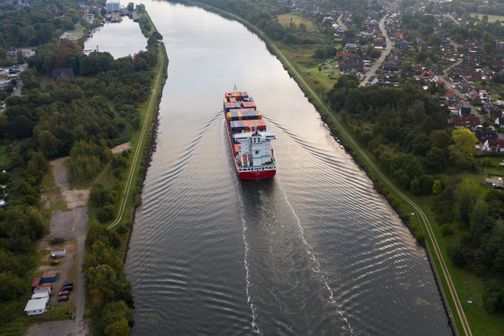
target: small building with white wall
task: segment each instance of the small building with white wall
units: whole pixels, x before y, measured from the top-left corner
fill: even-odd
[[[24,310],[28,316],[32,316],[41,315],[45,313],[46,311],[47,305],[49,298],[48,296],[44,296],[46,297],[42,297],[29,300]]]
[[[120,10],[120,1],[118,0],[107,0],[105,7],[105,8],[108,14],[109,13],[115,12]]]

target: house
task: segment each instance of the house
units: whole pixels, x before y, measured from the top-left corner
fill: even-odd
[[[472,110],[471,107],[466,107],[464,106],[459,108],[459,116],[462,117],[466,117],[471,115],[472,114]],[[479,121],[479,118],[478,119]]]
[[[49,298],[48,296],[42,298],[30,299],[27,303],[24,310],[27,315],[30,316],[43,315],[46,311],[47,305]]]
[[[504,181],[502,177],[493,177],[489,178],[485,178],[485,183],[490,185],[494,188],[504,188]]]
[[[74,76],[73,69],[71,68],[56,68],[52,70],[52,76],[55,81],[59,84],[62,85],[62,84],[66,84],[72,81]]]
[[[106,3],[105,8],[107,12],[107,13],[118,12],[120,9],[120,1],[118,0],[107,0]]]
[[[16,48],[12,48],[6,53],[7,57],[17,57],[18,51]]]
[[[86,13],[83,17],[88,23],[92,24],[94,20],[94,14]]]
[[[0,81],[0,90],[6,90],[8,87],[11,81],[9,80],[3,80],[5,81]]]
[[[461,128],[465,127],[473,129],[477,127],[481,122],[479,117],[474,115],[471,115],[467,116],[453,116],[451,121],[453,126],[456,128]]]
[[[346,43],[345,47],[344,45],[344,50],[354,50],[358,48],[357,44],[353,43]]]
[[[492,148],[496,150],[498,152],[504,152],[504,138],[500,137],[496,138],[488,140],[490,148]]]

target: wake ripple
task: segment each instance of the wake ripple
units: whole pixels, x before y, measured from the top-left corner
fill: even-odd
[[[182,152],[183,153],[175,162],[170,169],[160,176],[153,188],[149,190],[149,194],[145,196],[144,203],[153,205],[148,209],[156,208],[159,203],[159,193],[166,190],[170,183],[178,177],[191,158],[194,151],[203,138],[206,133],[215,121],[222,115],[222,111],[219,111],[199,130],[187,146]]]
[[[239,189],[239,184],[236,176],[234,179],[235,189],[238,195],[238,200],[240,207],[240,218],[242,226],[242,238],[244,245],[244,257],[243,264],[244,262],[245,273],[246,287],[245,287],[247,299],[247,303],[250,307],[252,318],[251,325],[252,329],[255,334],[262,335],[262,333],[260,329],[257,321],[258,317],[257,308],[252,299],[250,289],[252,285],[248,260],[248,255],[250,250],[250,246],[247,239],[247,222],[245,217],[245,213],[244,204],[241,193]],[[235,177],[235,172],[230,165],[228,165],[231,174]]]
[[[344,315],[340,307],[338,307],[335,299],[334,298],[334,293],[329,283],[328,277],[326,273],[321,270],[321,266],[315,255],[314,251],[310,244],[306,240],[303,227],[299,218],[288,198],[287,193],[283,189],[280,184],[277,184],[279,189],[282,193],[284,197],[284,199],[296,221],[300,233],[300,237],[302,241],[306,248],[306,252],[312,261],[313,265],[312,270],[314,273],[319,274],[322,278],[325,287],[329,293],[328,302],[336,306],[339,314],[342,318],[346,325],[351,335],[354,335],[353,330],[348,320]]]

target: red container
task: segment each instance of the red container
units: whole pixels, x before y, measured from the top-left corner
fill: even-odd
[[[41,281],[41,278],[35,278],[32,283],[32,288],[35,288],[39,286]]]

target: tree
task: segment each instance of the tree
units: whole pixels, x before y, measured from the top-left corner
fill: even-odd
[[[117,277],[116,272],[108,265],[103,264],[95,267],[90,267],[86,274],[87,289],[88,288],[91,299],[91,305],[97,308],[101,308],[105,303],[115,299]]]
[[[489,215],[489,210],[488,205],[483,200],[476,202],[469,216],[469,220],[473,237],[480,238],[491,229],[492,224],[491,219]]]
[[[424,163],[425,168],[430,171],[434,173],[437,173],[442,171],[446,166],[446,156],[445,151],[437,147],[433,147],[427,152]]]
[[[459,185],[457,189],[457,204],[458,208],[459,218],[463,227],[464,227],[470,224],[470,215],[475,204],[479,196],[479,186],[475,182],[465,179]]]
[[[483,297],[483,302],[486,309],[488,311],[491,313],[504,313],[504,289],[499,281],[493,279],[486,283],[484,292]]]
[[[431,144],[431,148],[432,147],[438,148],[443,150],[447,149],[451,142],[451,138],[447,131],[445,130],[434,130],[430,133],[429,138],[429,140]]]
[[[133,318],[133,313],[132,309],[127,306],[124,301],[118,301],[114,302],[108,303],[104,306],[102,317],[105,323],[110,323],[121,318],[125,318],[130,322]]]
[[[104,334],[108,336],[120,336],[129,335],[130,333],[130,329],[128,323],[128,321],[124,318],[120,318],[120,319],[115,321],[105,327]]]
[[[13,299],[21,295],[24,291],[23,283],[20,278],[10,273],[2,272],[0,275],[0,283],[2,284],[0,287],[0,301],[5,302]]]
[[[461,168],[465,168],[466,169],[472,167],[474,160],[475,144],[477,143],[477,139],[475,135],[468,129],[464,128],[453,130],[452,137],[453,144],[448,147],[450,158],[455,165]]]
[[[442,189],[442,182],[440,180],[436,179],[437,180],[434,180],[432,188],[432,194],[434,194],[435,195],[440,193]]]

